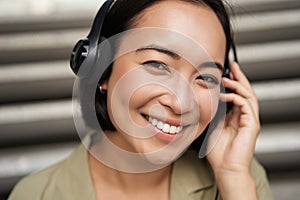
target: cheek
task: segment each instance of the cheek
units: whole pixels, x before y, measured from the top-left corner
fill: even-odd
[[[210,122],[212,120],[216,113],[218,108],[219,100],[219,91],[217,90],[207,90],[199,93],[198,97],[197,95],[199,109],[200,111],[200,121],[205,124]]]
[[[159,96],[160,93],[161,95],[161,90],[156,86],[149,85],[147,86],[143,86],[135,89],[132,93],[129,98],[129,109],[139,109],[143,108],[144,110],[145,106],[147,109],[152,103],[150,102],[154,102],[157,96]]]
[[[141,107],[146,100],[147,100],[147,96],[146,98],[145,94],[148,94],[144,92],[143,88],[139,88],[141,89],[136,89],[131,95],[129,99],[129,107],[130,109],[137,108]]]
[[[123,84],[118,81],[118,77],[113,75],[109,81],[108,93],[107,98],[107,103],[108,113],[110,118],[112,122],[115,127],[119,127],[118,124],[122,122],[122,117],[125,116],[128,118],[128,109],[130,97],[130,94],[127,89],[126,85]]]
[[[139,116],[138,107],[142,102],[146,102],[141,90],[137,90],[132,93],[129,88],[124,84],[119,84],[118,86],[113,88],[113,90],[109,93],[107,101],[108,105],[108,113],[111,120],[113,124],[119,132],[124,132],[128,134],[138,131],[131,131],[144,125],[144,120]]]
[[[160,91],[159,91],[158,87],[152,86],[153,85],[146,86],[137,86],[136,84],[132,84],[128,83],[131,81],[127,81],[125,82],[121,82],[114,87],[113,90],[109,96],[108,101],[110,104],[109,108],[110,112],[114,111],[115,114],[117,112],[122,113],[123,117],[131,118],[135,116],[140,112],[143,111],[147,111],[146,108],[150,109],[151,102],[152,102]]]

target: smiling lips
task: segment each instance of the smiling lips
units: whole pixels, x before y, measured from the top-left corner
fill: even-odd
[[[169,134],[174,135],[180,132],[181,131],[183,127],[181,126],[177,126],[171,125],[167,123],[160,121],[152,117],[148,117],[148,121],[154,126],[165,133]]]

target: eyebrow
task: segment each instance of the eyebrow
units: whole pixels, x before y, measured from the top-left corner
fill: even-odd
[[[169,50],[160,46],[154,45],[150,45],[148,46],[142,47],[136,50],[136,52],[138,52],[148,50],[152,50],[157,51],[161,53],[165,54],[177,60],[178,60],[182,57],[176,53]]]
[[[202,67],[210,67],[220,69],[223,73],[224,69],[224,68],[220,63],[216,62],[210,61],[209,62],[205,62],[200,65],[199,68]]]
[[[157,45],[149,45],[140,48],[135,51],[138,52],[149,50],[152,50],[157,51],[161,53],[165,54],[173,58],[174,59],[178,60],[182,57],[176,53],[165,48]],[[199,65],[197,68],[198,69],[202,67],[212,68],[216,68],[221,70],[223,73],[224,68],[221,63],[210,61],[206,62],[205,62]]]

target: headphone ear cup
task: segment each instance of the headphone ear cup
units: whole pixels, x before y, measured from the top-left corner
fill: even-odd
[[[101,32],[105,17],[111,7],[116,0],[106,0],[99,10],[94,20],[92,28],[90,32],[86,38],[84,39],[79,40],[73,49],[70,60],[70,66],[73,72],[77,75],[80,68],[82,64],[86,59],[88,56],[91,57],[90,61],[94,60],[93,56],[97,56],[97,50],[95,50],[97,47],[99,43],[100,45]],[[97,59],[96,57],[94,58]]]
[[[72,71],[76,74],[77,74],[80,68],[80,67],[84,61],[87,57],[88,56],[90,47],[89,40],[88,38],[84,38],[86,39],[82,39],[77,42],[72,51],[71,57],[70,60],[70,64]]]

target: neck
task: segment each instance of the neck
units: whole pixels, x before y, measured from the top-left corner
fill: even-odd
[[[128,173],[116,170],[105,165],[99,161],[89,154],[89,163],[92,179],[95,187],[101,188],[105,188],[102,186],[106,185],[107,187],[118,188],[122,190],[127,193],[136,193],[136,191],[144,191],[149,190],[149,188],[169,187],[170,183],[171,172],[172,166],[170,165],[161,169],[152,172],[142,173]]]

